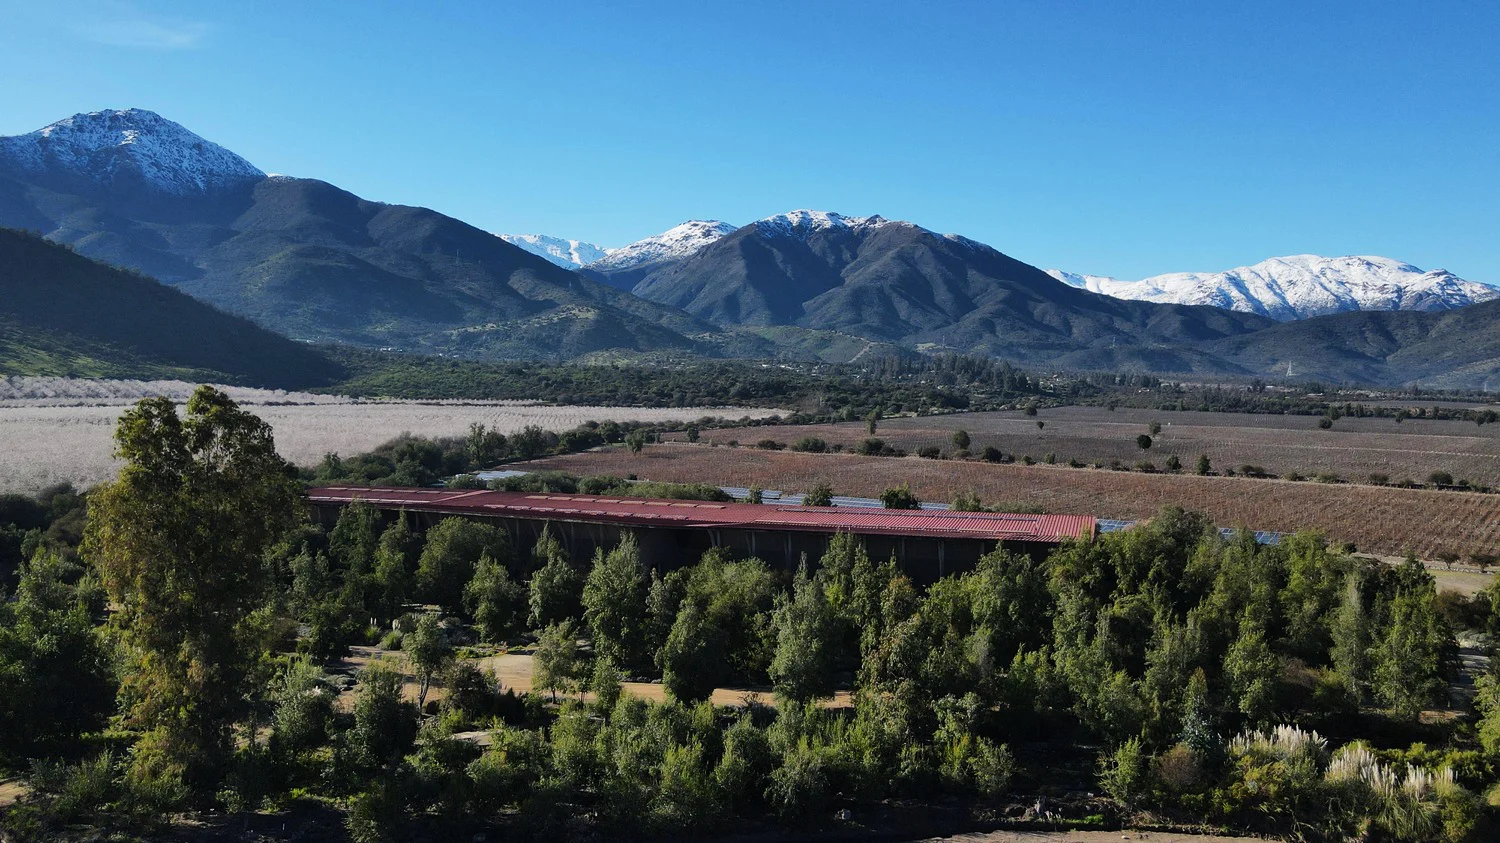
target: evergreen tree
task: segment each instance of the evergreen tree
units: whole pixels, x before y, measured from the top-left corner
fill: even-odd
[[[585,619],[591,635],[595,651],[628,670],[638,672],[647,668],[651,661],[647,648],[647,596],[649,582],[636,539],[628,532],[618,545],[607,554],[599,552],[584,587],[583,600]]]
[[[776,632],[776,651],[768,671],[779,699],[800,702],[832,695],[834,661],[838,644],[836,618],[821,585],[809,577],[805,564],[799,567],[790,597],[784,596],[779,599],[773,621]]]
[[[1375,696],[1399,717],[1415,722],[1424,707],[1439,701],[1443,691],[1442,659],[1447,637],[1433,604],[1435,595],[1431,577],[1418,567],[1416,584],[1400,588],[1391,600],[1389,611],[1390,621],[1384,636],[1373,648]]]
[[[485,551],[476,567],[475,574],[464,590],[464,605],[474,619],[484,640],[495,643],[502,642],[518,631],[526,615],[527,589],[511,579],[506,568]]]
[[[428,531],[416,573],[417,594],[424,600],[440,605],[446,613],[457,614],[462,611],[464,589],[473,577],[480,558],[487,552],[495,559],[508,564],[512,560],[504,529],[496,525],[457,517],[448,517]]]
[[[533,558],[540,563],[530,581],[528,605],[528,624],[533,629],[539,629],[566,619],[581,617],[584,576],[568,559],[559,542],[550,533],[550,528],[545,528],[533,551]]]

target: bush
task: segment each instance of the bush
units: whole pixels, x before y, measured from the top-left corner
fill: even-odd
[[[981,453],[981,459],[987,462],[995,463],[1002,462],[1004,457],[1003,452],[993,446],[985,446]]]
[[[820,438],[812,437],[804,437],[796,442],[791,446],[791,450],[800,452],[819,453],[824,453],[829,449],[826,441]]]
[[[1428,483],[1435,486],[1449,486],[1453,485],[1453,478],[1451,474],[1445,471],[1434,471],[1428,475]]]
[[[785,448],[785,445],[773,439],[766,438],[758,441],[756,447],[763,450],[781,450]]]
[[[920,502],[907,484],[897,487],[889,487],[881,494],[880,499],[884,508],[889,509],[915,510],[920,508]]]
[[[917,456],[928,459],[942,459],[941,449],[935,446],[927,446],[919,449]]]
[[[772,772],[765,796],[770,808],[782,820],[788,822],[803,822],[823,812],[828,800],[829,778],[823,759],[805,736],[788,749],[780,765]]]

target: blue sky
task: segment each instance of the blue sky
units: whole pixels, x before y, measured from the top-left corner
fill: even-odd
[[[963,233],[1037,265],[1130,278],[1177,270],[1218,270],[1290,253],[1380,254],[1500,284],[1500,2],[833,2],[282,2],[162,3],[143,0],[0,0],[0,135],[27,132],[74,112],[131,106],[153,109],[273,172],[321,178],[372,199],[429,206],[493,231],[550,233],[615,246],[695,217],[741,222],[799,207],[908,219],[935,230]]]

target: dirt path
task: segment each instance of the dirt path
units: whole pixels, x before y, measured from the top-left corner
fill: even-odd
[[[420,690],[417,679],[409,673],[409,666],[403,653],[373,647],[357,646],[351,648],[350,654],[330,668],[330,673],[352,677],[375,661],[382,661],[403,674],[403,699],[416,702]],[[528,651],[519,650],[484,657],[474,660],[481,670],[492,670],[503,687],[518,693],[532,691],[533,657]],[[711,700],[716,706],[740,706],[752,701],[775,705],[772,688],[719,688],[712,693]],[[624,682],[621,687],[624,693],[650,701],[659,702],[666,700],[666,691],[661,683]],[[838,691],[832,699],[823,702],[830,707],[846,707],[853,704],[850,691]],[[435,681],[427,694],[427,701],[442,700],[447,690]],[[346,708],[353,703],[352,685],[339,699],[339,705]],[[591,700],[592,694],[559,694],[559,699],[572,698]]]

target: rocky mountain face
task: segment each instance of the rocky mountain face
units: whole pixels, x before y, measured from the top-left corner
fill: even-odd
[[[1049,270],[1048,274],[1070,285],[1119,298],[1166,303],[1201,304],[1264,315],[1282,322],[1347,311],[1444,311],[1500,298],[1500,289],[1457,277],[1444,269],[1425,271],[1406,263],[1378,256],[1321,257],[1312,254],[1271,258],[1254,265],[1216,273],[1173,273],[1135,281]]]

